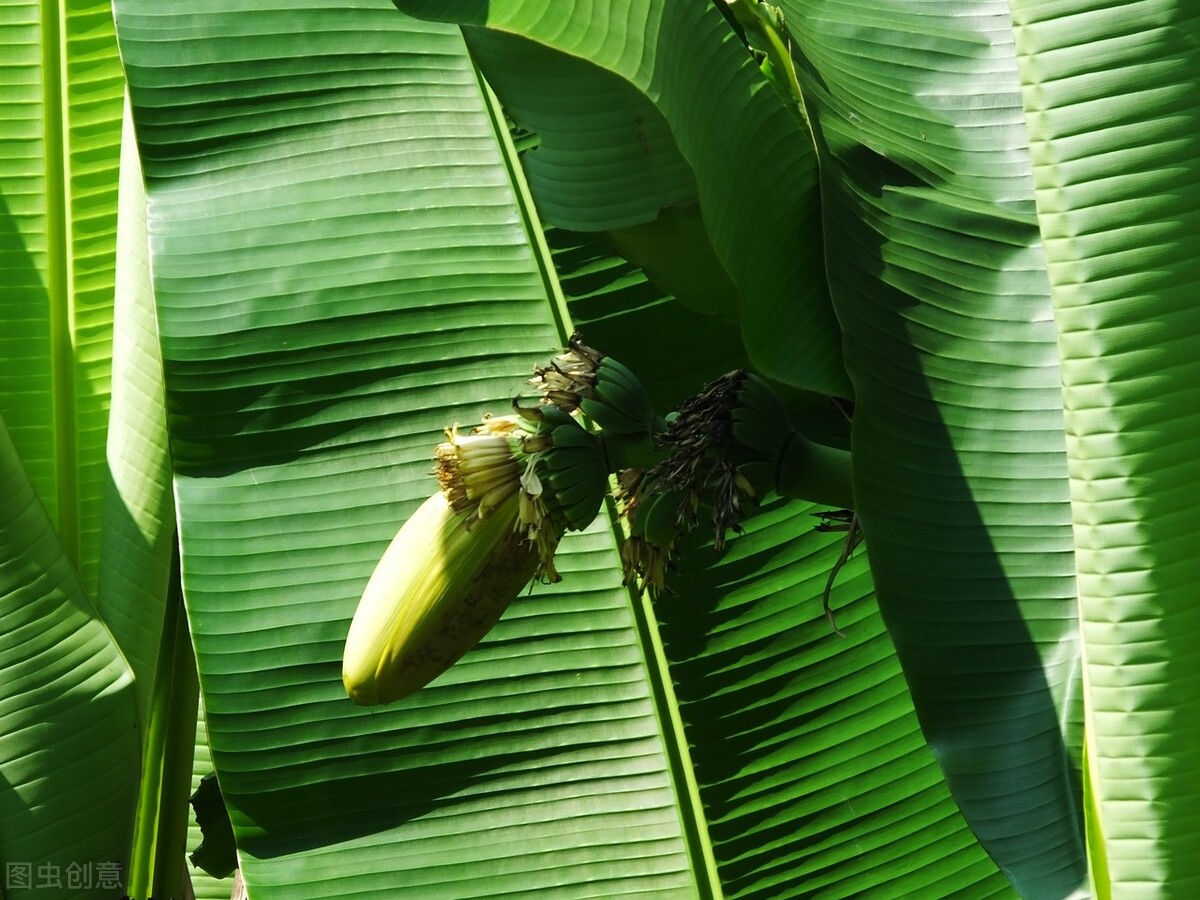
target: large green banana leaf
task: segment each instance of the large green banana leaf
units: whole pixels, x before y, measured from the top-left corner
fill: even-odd
[[[175,531],[157,338],[149,281],[146,211],[135,141],[122,135],[123,78],[108,4],[6,4],[2,26],[5,118],[0,130],[4,286],[0,294],[0,410],[12,431],[6,465],[4,587],[5,618],[3,666],[10,723],[5,735],[3,821],[0,853],[6,861],[4,889],[13,897],[62,889],[67,896],[112,896],[118,884],[138,893],[135,871],[162,854],[178,877],[183,861],[175,842],[186,821],[186,806],[160,796],[171,771],[181,783],[191,756],[191,742],[166,753],[171,717],[196,720],[188,702],[172,703],[177,687],[194,681],[186,654],[180,668],[162,634]]]
[[[0,250],[4,275],[0,312],[6,327],[0,332],[0,351],[6,363],[0,373],[0,406],[29,476],[54,523],[69,558],[76,563],[90,592],[98,579],[101,510],[111,350],[117,190],[123,86],[120,65],[112,53],[113,31],[107,3],[80,3],[61,15],[52,4],[12,2],[4,4],[0,32],[4,124],[0,134]]]
[[[1195,850],[1200,831],[1198,729],[1200,607],[1194,601],[1200,566],[1195,550],[1200,453],[1196,420],[1200,391],[1196,344],[1200,331],[1200,312],[1195,301],[1200,284],[1200,181],[1196,169],[1200,121],[1200,10],[1193,4],[1160,0],[1130,10],[1079,0],[1063,3],[1012,3],[1037,199],[1061,349],[1071,494],[1085,651],[1089,835],[1099,896],[1194,896],[1200,888],[1200,859]],[[1099,66],[1080,48],[1105,47],[1105,65]]]
[[[782,6],[797,49],[821,156],[826,245],[831,293],[846,335],[846,363],[855,387],[854,487],[883,608],[929,741],[978,837],[1026,896],[1064,897],[1088,879],[1082,838],[1079,757],[1082,736],[1078,622],[1058,353],[1006,3],[932,4],[919,8],[883,0],[852,5],[787,0]]]

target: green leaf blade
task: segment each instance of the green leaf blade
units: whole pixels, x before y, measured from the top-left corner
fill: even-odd
[[[846,335],[847,366],[855,385],[854,438],[855,491],[884,619],[897,647],[922,725],[964,814],[993,858],[1024,894],[1066,895],[1087,881],[1079,797],[1081,726],[1077,612],[1057,344],[1032,194],[1007,5],[983,4],[966,14],[951,2],[916,9],[883,0],[870,6],[787,2],[782,6],[805,63],[802,74],[821,148],[831,291]]]
[[[1186,250],[1200,227],[1198,182],[1179,161],[1194,158],[1198,123],[1196,13],[1189,5],[1167,2],[1145,4],[1136,21],[1098,3],[1071,2],[1049,5],[1014,3],[1025,110],[1030,132],[1039,217],[1045,242],[1062,358],[1071,488],[1087,672],[1089,833],[1097,845],[1097,890],[1105,897],[1148,888],[1160,896],[1188,896],[1200,882],[1200,868],[1193,852],[1200,821],[1195,795],[1200,758],[1195,741],[1200,721],[1187,698],[1200,689],[1195,663],[1195,639],[1200,627],[1193,591],[1199,568],[1189,537],[1195,533],[1196,407],[1198,369],[1192,349],[1200,324],[1192,298],[1200,281],[1200,263]],[[1103,66],[1096,65],[1095,48],[1103,48]]]
[[[179,506],[185,587],[204,691],[210,747],[237,835],[247,883],[255,897],[393,896],[401,892],[490,897],[545,889],[561,896],[695,896],[698,889],[681,828],[679,807],[610,535],[602,529],[564,542],[563,588],[520,599],[485,642],[431,687],[392,709],[360,710],[343,693],[340,661],[348,622],[371,569],[406,515],[437,486],[429,474],[432,449],[448,424],[473,424],[488,408],[503,413],[530,366],[562,345],[555,310],[484,95],[457,30],[411,22],[391,10],[328,5],[317,37],[286,10],[252,24],[234,8],[183,17],[206,33],[243,32],[237,55],[180,68],[178,43],[162,41],[158,7],[127,3],[120,12],[152,210],[150,225]],[[269,58],[312,94],[260,93],[259,81],[238,81]],[[248,114],[230,120],[225,92],[240,85]]]
[[[131,677],[118,649],[96,615],[24,471],[10,436],[0,420],[0,668],[4,676],[0,703],[7,725],[0,747],[0,774],[8,788],[0,797],[0,817],[5,833],[4,852],[8,864],[29,865],[31,894],[37,890],[37,865],[64,876],[67,867],[121,866],[127,860],[137,781],[138,725]],[[107,893],[91,878],[77,896],[98,897]]]
[[[18,3],[7,8],[0,29],[6,73],[0,99],[7,111],[0,135],[0,268],[6,270],[6,289],[0,303],[0,354],[13,363],[0,376],[0,405],[29,473],[89,591],[96,587],[101,521],[99,485],[103,483],[110,359],[116,212],[116,176],[119,153],[122,80],[108,4],[92,2],[61,11],[49,4]]]
[[[745,301],[741,309],[742,339],[756,367],[776,380],[813,391],[844,396],[850,391],[841,362],[840,332],[824,284],[815,157],[808,134],[759,71],[718,10],[706,4],[659,4],[646,0],[614,12],[607,7],[568,3],[427,3],[422,0],[407,0],[397,5],[413,14],[516,34],[585,59],[626,79],[654,102],[671,129],[676,144],[696,177],[702,211],[714,250]]]
[[[692,170],[676,148],[668,123],[652,102],[628,82],[584,61],[515,35],[477,28],[463,29],[471,54],[504,104],[505,111],[524,127],[540,136],[538,146],[523,156],[523,165],[544,224],[579,231],[607,231],[647,222],[667,206],[694,203],[698,195]]]
[[[748,522],[727,553],[711,564],[691,559],[674,581],[680,595],[656,602],[672,667],[726,897],[1007,895],[1007,885],[965,825],[922,736],[895,653],[876,608],[865,557],[861,551],[841,573],[832,597],[842,638],[833,631],[821,607],[827,577],[841,550],[842,535],[814,532],[816,506],[775,502]],[[704,586],[707,581],[720,585],[719,596]],[[694,545],[687,554],[712,552]]]
[[[831,629],[821,605],[830,572],[841,553],[843,534],[816,532],[818,506],[773,500],[764,504],[718,556],[702,534],[685,541],[665,594],[656,598],[647,614],[661,640],[662,667],[673,698],[668,704],[681,729],[716,871],[725,897],[1012,896],[1012,890],[967,827],[922,736],[895,652],[877,609],[862,549],[839,574],[831,596],[845,639]],[[669,302],[623,305],[605,278],[633,278],[620,264],[605,269],[595,246],[589,255],[560,233],[551,242],[562,249],[558,261],[573,318],[602,347],[621,348],[621,360],[643,374],[661,404],[676,404],[698,384],[747,363],[734,357],[728,338],[705,330],[718,322]],[[812,406],[801,406],[794,421],[815,427]]]

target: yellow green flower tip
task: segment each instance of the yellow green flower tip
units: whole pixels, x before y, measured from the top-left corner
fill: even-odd
[[[446,430],[447,440],[436,448],[438,483],[454,511],[467,513],[469,524],[489,516],[493,510],[515,493],[518,497],[516,529],[537,551],[539,563],[534,576],[541,581],[556,582],[561,580],[552,562],[563,530],[551,517],[543,500],[543,485],[537,473],[537,464],[549,445],[548,437],[535,431],[542,426],[517,415],[488,417],[468,434],[461,434],[456,426]]]
[[[471,649],[491,628],[539,567],[538,549],[517,529],[519,499],[514,490],[485,516],[471,521],[471,513],[455,511],[445,493],[435,493],[409,518],[388,547],[369,580],[350,627],[343,658],[343,684],[350,699],[361,706],[387,704],[408,696],[431,682]]]
[[[397,533],[368,582],[348,633],[343,662],[343,680],[348,696],[360,705],[384,704],[406,697],[437,677],[479,641],[532,577],[551,582],[561,580],[552,562],[562,531],[547,513],[536,465],[543,450],[526,449],[546,445],[528,430],[537,426],[516,415],[489,418],[468,434],[451,427],[435,453],[440,491],[428,499]]]
[[[596,508],[607,481],[601,448],[570,415],[554,408],[540,408],[537,415],[491,416],[465,434],[456,426],[446,430],[446,440],[435,449],[436,471],[440,488],[400,529],[372,574],[351,624],[343,660],[343,682],[348,695],[360,706],[389,703],[413,693],[443,672],[481,639],[532,577],[549,583],[561,580],[553,558],[566,527],[583,528],[594,515],[564,514],[564,492],[575,514],[596,494]]]
[[[484,425],[467,435],[460,434],[456,426],[446,431],[447,440],[437,446],[435,454],[439,484],[455,511],[468,511],[473,518],[481,518],[519,488],[521,469],[519,461],[520,439],[510,430],[502,430],[508,423],[497,417],[486,421]],[[490,423],[499,426],[493,430],[484,430]]]

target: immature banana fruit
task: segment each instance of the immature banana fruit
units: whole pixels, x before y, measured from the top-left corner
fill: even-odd
[[[539,472],[548,489],[545,493],[545,502],[550,513],[570,530],[582,530],[596,518],[608,488],[608,470],[599,439],[568,414],[552,406],[541,410],[549,430],[550,446],[539,461]]]
[[[634,585],[639,591],[648,590],[655,596],[665,589],[666,573],[673,560],[677,540],[687,529],[687,523],[694,515],[689,494],[680,490],[666,488],[641,470],[628,470],[622,474],[618,500],[629,527],[629,534],[620,548],[625,583]]]
[[[579,408],[603,430],[620,434],[650,432],[654,427],[657,416],[646,389],[640,380],[623,364],[609,356],[605,356],[599,363],[593,395],[582,400]]]
[[[604,431],[617,434],[649,433],[660,429],[664,424],[655,411],[646,387],[626,366],[584,344],[576,333],[571,339],[568,350],[551,361],[549,366],[535,368],[535,376],[530,382],[544,394],[548,403],[568,412],[579,409]]]
[[[735,404],[731,412],[731,434],[736,448],[733,454],[738,473],[751,484],[758,497],[777,487],[777,469],[785,449],[796,435],[783,402],[765,381],[752,373],[746,373],[737,388]]]
[[[711,508],[715,549],[722,549],[727,529],[737,530],[739,521],[749,515],[764,494],[775,488],[775,468],[782,452],[794,436],[784,405],[762,379],[741,369],[716,379],[682,405],[659,441],[669,451],[665,460],[648,470],[652,483],[688,494],[692,511]],[[688,516],[685,509],[682,524],[686,530],[697,525],[695,515]]]

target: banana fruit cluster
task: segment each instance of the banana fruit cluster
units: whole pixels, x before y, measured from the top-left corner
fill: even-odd
[[[541,394],[535,406],[514,403],[513,415],[486,417],[481,425],[464,434],[452,427],[435,451],[439,488],[398,531],[369,579],[350,626],[343,657],[343,683],[348,696],[359,705],[387,704],[408,696],[438,677],[481,639],[530,580],[560,581],[553,558],[563,532],[585,529],[598,515],[609,486],[610,462],[601,437],[585,427],[575,412],[609,423],[614,432],[646,431],[657,420],[647,392],[631,371],[575,340],[567,352],[537,371],[533,382]]]
[[[568,350],[554,358],[547,367],[535,367],[535,375],[529,382],[545,396],[546,402],[566,412],[579,410],[605,433],[623,435],[649,435],[663,428],[664,422],[655,412],[649,393],[639,378],[627,367],[615,359],[583,344],[579,335],[575,333],[570,340]]]
[[[534,370],[535,403],[514,402],[511,415],[491,416],[466,433],[451,427],[435,453],[439,488],[398,531],[369,579],[348,632],[343,659],[343,683],[348,696],[359,705],[387,704],[409,696],[445,672],[493,627],[509,604],[530,581],[560,581],[553,559],[563,533],[586,528],[600,512],[613,473],[618,479],[617,501],[629,529],[621,552],[626,582],[655,593],[663,589],[679,536],[697,526],[701,510],[711,510],[715,547],[756,506],[758,498],[778,485],[778,468],[795,436],[782,403],[765,382],[741,370],[713,381],[666,419],[657,415],[645,385],[622,363],[587,346],[575,334],[566,351]]]

